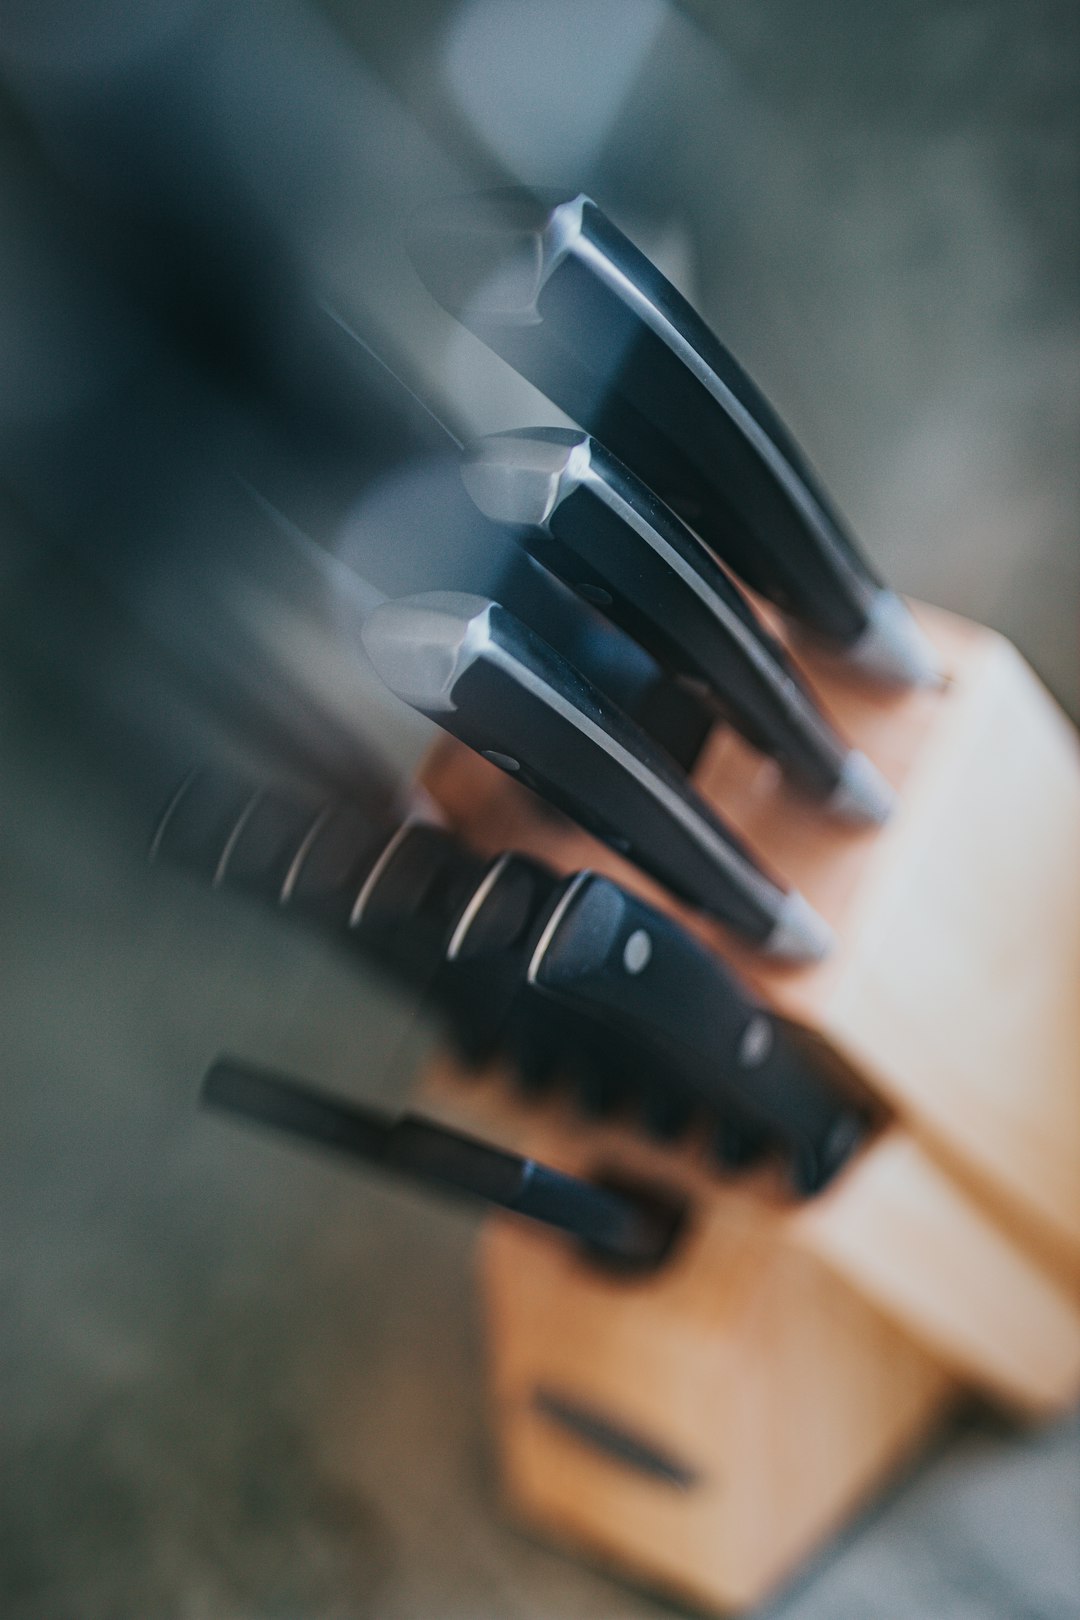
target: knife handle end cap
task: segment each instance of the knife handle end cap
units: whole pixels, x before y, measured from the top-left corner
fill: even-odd
[[[848,663],[872,679],[892,686],[936,687],[943,684],[943,672],[935,650],[917,623],[906,603],[893,591],[883,588],[873,598],[866,627],[848,651]]]
[[[779,960],[795,963],[808,963],[821,960],[829,954],[835,942],[833,930],[796,889],[786,894],[772,929],[762,944],[763,953]]]
[[[834,816],[852,825],[867,826],[879,826],[887,821],[897,802],[896,793],[880,772],[860,750],[851,750],[846,756],[839,782],[827,802],[827,807]]]

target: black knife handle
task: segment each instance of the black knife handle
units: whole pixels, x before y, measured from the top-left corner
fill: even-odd
[[[511,525],[529,553],[650,651],[660,664],[701,685],[719,711],[755,746],[777,760],[795,783],[847,820],[876,823],[886,816],[893,795],[865,757],[845,744],[822,714],[780,642],[766,628],[738,587],[667,505],[597,441],[578,429],[541,428],[491,435],[473,446],[461,463],[464,483],[485,515]]]
[[[231,771],[210,767],[191,772],[175,792],[155,831],[153,855],[193,870],[217,886],[244,892],[359,949],[373,967],[433,998],[461,1054],[473,1065],[483,1064],[505,1047],[517,1058],[529,1032],[510,1021],[520,1001],[528,941],[559,880],[542,863],[511,853],[492,860],[473,852],[448,830],[421,819],[395,821],[355,803],[324,802],[298,789],[264,788]],[[553,1061],[574,1047],[573,1027],[556,1031]]]
[[[215,765],[195,768],[181,781],[157,823],[151,845],[151,857],[193,870],[217,886],[240,890],[328,926],[347,928],[358,897],[372,869],[401,826],[401,817],[382,804],[372,807],[355,800],[336,801],[294,786],[283,789],[261,785],[240,773]]]
[[[808,1193],[822,1186],[857,1143],[863,1129],[858,1111],[819,1076],[792,1043],[777,1019],[745,992],[716,957],[677,924],[613,882],[584,871],[567,880],[537,942],[527,973],[528,984],[553,1002],[602,1022],[615,1034],[652,1053],[675,1092],[691,1093],[722,1113],[729,1107],[751,1128],[781,1142],[792,1152],[797,1184]]]
[[[219,887],[242,891],[360,945],[382,968],[424,986],[444,960],[447,941],[460,912],[489,864],[444,829],[418,818],[404,820],[353,801],[325,801],[298,789],[260,787],[241,775],[218,768],[204,768],[189,773],[171,800],[153,836],[152,855],[196,871]]]
[[[701,1101],[724,1121],[724,1137],[763,1136],[760,1126],[732,1113],[729,1093],[671,1084],[671,1063],[663,1052],[665,1028],[652,1025],[655,1008],[642,1005],[645,1033],[601,996],[560,997],[554,1018],[549,986],[526,979],[554,912],[564,915],[565,882],[539,861],[510,852],[489,861],[472,853],[445,829],[420,821],[394,825],[354,804],[324,803],[300,792],[261,788],[231,772],[209,768],[190,773],[172,799],[154,837],[154,854],[196,870],[218,886],[240,889],[356,944],[373,965],[433,997],[464,1057],[483,1064],[500,1051],[534,1084],[559,1077],[578,1085],[586,1109],[600,1112],[636,1097],[648,1127],[659,1134],[678,1134]],[[810,1187],[817,1176],[816,1163],[799,1144],[795,1157],[797,1180]],[[551,963],[561,960],[582,924],[572,917],[559,923],[559,947]],[[657,930],[666,922],[644,907]]]
[[[218,1059],[205,1076],[202,1093],[203,1103],[436,1189],[500,1207],[571,1235],[601,1256],[640,1267],[659,1263],[672,1241],[678,1212],[663,1210],[657,1201],[641,1201],[411,1114],[392,1119],[373,1110],[336,1099],[300,1081],[230,1059]]]
[[[488,529],[503,536],[509,556],[499,571],[498,585],[490,593],[602,690],[686,771],[693,767],[716,719],[708,701],[666,670],[644,644],[618,628],[610,614],[603,615],[509,537],[503,526],[491,524]]]
[[[437,299],[654,488],[744,580],[868,673],[901,684],[937,680],[937,661],[901,600],[875,577],[777,413],[689,303],[586,196],[547,198],[515,190],[466,199],[428,211],[413,233],[413,259]]]
[[[482,598],[437,593],[381,604],[364,625],[364,643],[374,667],[391,690],[670,887],[674,893],[709,912],[769,952],[802,961],[822,955],[831,941],[827,928],[795,891],[784,891],[763,872],[749,852],[646,736],[562,658],[498,604]]]
[[[152,856],[193,871],[215,886],[244,893],[359,950],[372,967],[430,997],[461,1057],[476,1068],[503,1054],[531,1089],[569,1075],[591,1096],[590,1088],[611,1091],[617,1076],[624,1094],[627,1062],[595,1024],[568,1011],[554,1022],[546,1008],[538,1014],[525,991],[524,974],[536,931],[561,881],[549,867],[522,854],[506,853],[490,860],[476,855],[446,830],[422,821],[396,822],[357,803],[326,802],[294,785],[268,787],[217,765],[188,772],[172,795],[153,835]]]

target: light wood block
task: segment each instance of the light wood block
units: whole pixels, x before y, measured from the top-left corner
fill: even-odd
[[[724,1181],[692,1145],[663,1150],[617,1125],[584,1123],[565,1102],[526,1106],[502,1077],[471,1078],[443,1063],[426,1080],[425,1105],[459,1123],[570,1169],[642,1177],[681,1191],[693,1211],[687,1238],[659,1272],[634,1279],[608,1276],[560,1241],[499,1220],[489,1229],[482,1260],[497,1445],[514,1511],[644,1578],[723,1611],[758,1600],[861,1504],[913,1448],[958,1391],[971,1388],[1028,1417],[1059,1411],[1080,1394],[1080,760],[1075,734],[1020,658],[999,636],[929,608],[919,611],[952,676],[946,690],[885,698],[817,669],[811,678],[826,709],[899,789],[901,804],[886,829],[856,833],[832,825],[790,794],[775,771],[722,729],[706,744],[696,783],[768,865],[801,888],[837,930],[839,945],[825,964],[799,970],[768,965],[718,927],[683,909],[628,865],[457,745],[439,745],[425,768],[423,783],[478,849],[531,851],[559,869],[599,868],[677,914],[819,1047],[824,1062],[881,1105],[882,1127],[818,1199],[793,1201],[772,1171]]]
[[[654,1146],[620,1125],[582,1125],[565,1102],[521,1109],[500,1074],[466,1081],[447,1065],[427,1079],[425,1109],[576,1171],[623,1173],[655,1187],[678,1188],[693,1202],[687,1234],[664,1269],[643,1278],[612,1276],[559,1239],[508,1219],[488,1223],[480,1259],[495,1444],[510,1508],[520,1518],[699,1604],[724,1611],[756,1602],[787,1576],[907,1458],[946,1409],[960,1387],[938,1359],[865,1299],[807,1242],[792,1241],[791,1227],[801,1214],[772,1171],[727,1181],[708,1168],[702,1153]]]
[[[488,1303],[494,1419],[503,1476],[514,1512],[572,1542],[584,1544],[646,1580],[713,1607],[736,1608],[755,1602],[797,1567],[911,1451],[940,1414],[952,1390],[940,1367],[810,1257],[789,1248],[759,1222],[755,1204],[718,1200],[686,1254],[648,1297],[619,1280],[604,1285],[557,1246],[493,1222],[483,1250],[484,1295]],[[659,1478],[612,1452],[608,1435],[624,1435],[685,1472],[679,1478]],[[605,1425],[604,1443],[569,1426],[564,1414]],[[539,1360],[530,1352],[537,1335],[547,1348]]]
[[[814,1255],[917,1340],[968,1386],[1023,1416],[1049,1416],[1070,1406],[1080,1394],[1080,1295],[1031,1259],[1030,1253],[903,1128],[894,1125],[866,1150],[823,1194],[792,1212],[785,1233],[790,1244]]]

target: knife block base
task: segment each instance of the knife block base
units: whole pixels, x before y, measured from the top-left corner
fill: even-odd
[[[866,1301],[792,1231],[799,1214],[773,1170],[728,1180],[708,1168],[701,1147],[652,1145],[620,1123],[581,1123],[563,1099],[521,1106],[504,1074],[466,1075],[447,1062],[427,1077],[424,1109],[577,1171],[677,1192],[688,1200],[687,1224],[662,1268],[640,1277],[606,1270],[569,1243],[507,1217],[487,1222],[479,1256],[493,1430],[505,1500],[513,1518],[642,1582],[718,1613],[742,1609],[771,1591],[866,1502],[874,1490],[909,1459],[953,1401],[960,1387],[935,1357]]]
[[[863,1506],[874,1489],[907,1461],[945,1410],[954,1389],[939,1365],[813,1258],[792,1252],[752,1207],[720,1197],[709,1206],[702,1229],[650,1288],[598,1276],[572,1252],[496,1221],[486,1233],[482,1257],[483,1292],[487,1302],[492,1412],[501,1478],[511,1516],[657,1587],[719,1612],[743,1609],[762,1600]]]
[[[431,754],[423,782],[465,837],[481,850],[522,849],[565,871],[593,866],[678,914],[779,1012],[801,1028],[841,1079],[880,1106],[881,1129],[819,1197],[799,1204],[769,1171],[731,1178],[707,1167],[702,1143],[660,1148],[620,1126],[586,1121],[563,1099],[526,1103],[507,1077],[475,1077],[446,1064],[428,1077],[423,1104],[447,1119],[568,1168],[673,1187],[690,1205],[686,1238],[662,1269],[647,1277],[612,1277],[552,1237],[492,1222],[482,1257],[498,1450],[513,1511],[643,1578],[722,1611],[755,1602],[852,1513],[916,1445],[957,1392],[971,1388],[1024,1415],[1052,1414],[1080,1394],[1080,762],[1074,733],[1017,653],[997,635],[933,610],[919,610],[952,678],[946,690],[881,697],[815,668],[812,681],[826,709],[897,787],[900,806],[884,830],[841,830],[790,795],[775,772],[724,730],[705,745],[696,784],[768,863],[801,888],[838,931],[838,947],[823,965],[795,970],[767,965],[716,926],[688,914],[632,868],[461,747],[442,745]]]

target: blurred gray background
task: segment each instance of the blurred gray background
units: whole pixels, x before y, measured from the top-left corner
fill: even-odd
[[[318,942],[145,861],[150,797],[133,791],[129,731],[337,777],[405,773],[429,734],[377,699],[353,652],[345,576],[280,527],[238,543],[216,464],[281,465],[255,394],[305,395],[310,309],[374,323],[459,424],[476,429],[551,418],[550,409],[432,307],[405,263],[401,229],[417,203],[457,187],[519,180],[587,187],[685,287],[789,420],[870,553],[897,586],[1001,628],[1076,713],[1080,403],[1079,16],[1073,4],[659,4],[657,0],[489,0],[266,10],[113,0],[96,11],[28,3],[4,8],[0,168],[0,520],[4,1087],[0,1093],[4,1401],[0,1415],[0,1607],[8,1620],[451,1620],[660,1616],[674,1610],[528,1538],[502,1521],[485,1433],[470,1216],[199,1116],[194,1097],[207,1061],[228,1049],[369,1099],[401,1100],[433,1039],[415,1007]],[[1026,1436],[976,1410],[768,1614],[791,1620],[1067,1620],[1080,1614],[1080,1439],[1074,1419]],[[226,243],[219,333],[175,341],[197,280],[143,275],[178,242]],[[360,476],[317,533],[321,557],[352,559],[365,523]]]

